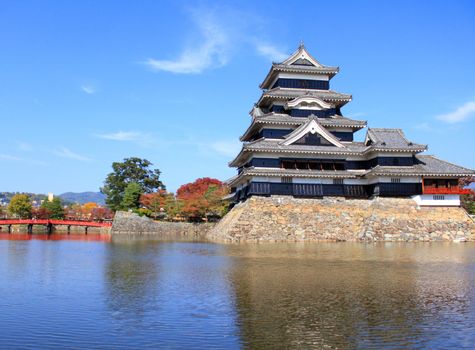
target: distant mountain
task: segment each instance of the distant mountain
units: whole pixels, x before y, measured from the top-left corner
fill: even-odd
[[[67,192],[60,195],[59,196],[62,200],[66,202],[84,204],[90,202],[94,202],[98,204],[103,205],[105,204],[105,195],[99,192],[83,192],[77,193],[71,192]]]

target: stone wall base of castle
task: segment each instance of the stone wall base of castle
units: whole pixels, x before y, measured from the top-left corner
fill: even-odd
[[[242,203],[237,204],[207,235],[208,239],[230,242],[283,242],[328,240],[333,241],[462,241],[475,239],[475,223],[462,207],[419,207],[411,198],[377,198],[370,200],[346,199],[338,197],[332,197],[320,199],[302,199],[284,196],[259,197],[255,196]]]

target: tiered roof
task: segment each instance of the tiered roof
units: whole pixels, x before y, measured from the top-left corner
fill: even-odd
[[[391,154],[398,153],[415,156],[415,166],[377,166],[368,170],[308,170],[254,167],[242,168],[240,174],[230,180],[231,184],[238,183],[243,177],[262,176],[274,177],[293,176],[302,177],[355,178],[369,176],[460,176],[473,175],[474,171],[444,161],[432,156],[417,154],[427,150],[427,145],[415,143],[407,139],[401,129],[379,128],[369,128],[364,142],[343,141],[325,129],[332,128],[336,131],[353,132],[364,128],[368,122],[361,120],[354,120],[340,115],[339,107],[352,100],[351,95],[328,90],[272,87],[281,72],[292,73],[301,73],[305,76],[313,75],[318,79],[319,74],[325,80],[329,80],[338,73],[339,68],[323,65],[310,55],[304,46],[300,45],[298,49],[286,60],[280,63],[274,63],[260,87],[264,90],[259,100],[251,112],[252,123],[240,138],[244,142],[241,151],[228,165],[235,167],[243,167],[255,153],[269,153],[286,157],[305,155],[313,159],[323,156],[334,155],[339,159],[349,155],[354,159],[368,160],[381,153]],[[313,114],[308,117],[294,117],[284,113],[266,112],[268,107],[278,101],[284,102],[284,109],[331,110],[336,114],[328,117],[317,117]],[[270,139],[262,138],[250,141],[260,130],[268,126],[269,128],[294,129],[282,139]],[[316,145],[300,144],[298,140],[309,133],[317,134],[328,141],[329,145]]]
[[[369,129],[366,138],[366,142],[340,142],[344,147],[328,146],[319,146],[294,144],[286,145],[282,140],[261,138],[251,142],[244,143],[241,151],[235,159],[228,164],[231,166],[241,166],[249,157],[254,152],[277,153],[287,154],[338,155],[354,155],[365,156],[375,152],[414,153],[424,152],[427,148],[427,145],[417,144],[407,140],[401,129]],[[302,118],[308,123],[309,118]],[[318,118],[314,118],[315,121],[320,122]]]
[[[264,80],[259,86],[263,89],[269,89],[271,84],[277,76],[279,72],[298,73],[304,73],[328,75],[331,78],[339,72],[339,67],[326,66],[317,61],[306,49],[302,43],[297,50],[286,60],[280,63],[273,63],[269,72]]]
[[[265,91],[257,103],[258,106],[263,107],[268,106],[274,101],[278,100],[285,101],[289,101],[303,95],[306,95],[318,98],[324,101],[333,103],[337,106],[342,106],[348,102],[352,101],[352,95],[340,93],[330,90],[299,89],[297,88],[287,88],[277,87],[272,89]]]
[[[475,171],[442,160],[432,155],[417,155],[416,158],[418,163],[412,166],[377,166],[367,172],[368,174],[375,175],[410,176],[438,176],[442,177],[457,176],[466,176],[473,175]]]
[[[308,121],[308,117],[292,117],[287,114],[285,114],[270,112],[258,117],[253,118],[252,123],[240,138],[241,141],[245,141],[262,127],[271,125],[274,126],[290,126],[288,127],[300,126]],[[320,118],[310,115],[314,118],[324,127],[339,127],[350,128],[353,130],[358,130],[364,128],[367,123],[366,121],[350,119],[339,115],[335,115],[325,118]]]
[[[427,145],[419,144],[410,141],[405,137],[404,133],[401,129],[381,128],[369,128],[365,140],[365,144],[375,150],[382,151],[391,150],[406,151],[404,150],[410,151],[421,152],[427,150]]]
[[[416,155],[417,164],[412,166],[377,166],[369,170],[321,170],[323,171],[274,168],[260,168],[252,167],[244,168],[240,174],[229,180],[231,186],[244,177],[256,176],[277,177],[292,176],[302,178],[360,178],[364,176],[389,176],[406,177],[421,176],[444,177],[460,177],[474,175],[474,171],[442,160],[432,155]]]

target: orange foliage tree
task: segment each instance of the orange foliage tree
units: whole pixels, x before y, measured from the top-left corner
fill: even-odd
[[[224,196],[229,193],[229,188],[224,183],[219,180],[211,178],[199,178],[193,182],[183,185],[177,190],[176,197],[177,200],[183,204],[181,209],[182,215],[190,219],[199,219],[210,216],[216,216],[221,217],[226,213],[227,207],[227,203],[223,199]]]
[[[105,220],[112,219],[114,215],[112,211],[109,208],[100,206],[94,202],[89,202],[82,205],[78,204],[74,204],[68,207],[65,212],[65,217],[70,220],[86,220],[101,221]]]
[[[172,216],[169,209],[171,205],[175,200],[173,194],[166,191],[167,190],[160,189],[159,191],[152,193],[146,194],[142,194],[140,199],[140,203],[145,209],[149,211],[149,215],[153,217],[153,218],[157,218],[161,215],[165,215],[166,212],[170,216]]]

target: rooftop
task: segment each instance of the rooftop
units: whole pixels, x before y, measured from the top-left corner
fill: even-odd
[[[408,140],[401,129],[381,128],[369,128],[366,135],[365,144],[374,148],[383,149],[403,149],[407,148],[416,149],[426,150],[428,145],[417,144]]]
[[[432,155],[420,155],[416,156],[420,163],[413,166],[377,166],[369,171],[361,170],[305,170],[293,169],[271,168],[258,168],[254,167],[244,168],[240,174],[228,180],[229,183],[239,182],[242,177],[249,176],[260,176],[279,177],[288,176],[308,178],[355,178],[366,177],[367,175],[384,176],[429,176],[446,177],[475,175],[475,171],[444,161]]]
[[[428,146],[414,143],[407,140],[400,129],[372,129],[371,133],[368,131],[365,142],[340,142],[344,147],[329,146],[292,144],[288,145],[283,144],[282,140],[261,138],[251,142],[245,142],[240,152],[233,161],[228,164],[231,166],[240,166],[244,160],[248,158],[249,154],[253,152],[260,152],[290,154],[316,154],[339,155],[358,155],[363,156],[373,152],[419,153],[426,150]],[[304,118],[307,122],[309,118]]]
[[[231,178],[232,179],[227,180],[228,184],[232,186],[234,182],[235,183],[239,182],[243,177],[250,176],[282,177],[287,176],[307,178],[357,178],[357,177],[361,171],[352,171],[344,170],[340,171],[328,170],[317,171],[313,170],[284,169],[278,168],[260,168],[250,167],[248,168],[244,168],[240,174]]]
[[[459,166],[440,159],[432,155],[417,155],[416,157],[420,163],[413,166],[377,166],[369,171],[368,174],[375,175],[414,176],[464,176],[475,175],[475,171],[470,169]]]
[[[258,117],[253,118],[252,123],[240,138],[241,141],[245,141],[245,139],[251,135],[264,125],[285,126],[300,126],[308,121],[308,117],[292,117],[286,114],[283,114],[271,112]],[[358,130],[364,128],[366,125],[366,121],[358,120],[354,120],[338,115],[326,118],[317,118],[311,115],[314,118],[323,126],[328,127],[341,127],[350,128],[354,130]]]
[[[303,74],[327,75],[331,78],[339,72],[339,67],[325,66],[318,61],[308,52],[302,43],[295,52],[286,60],[280,63],[273,63],[270,70],[264,80],[259,86],[263,89],[267,89],[274,79],[278,72],[305,73]]]
[[[265,105],[264,101],[268,100],[272,101],[277,99],[286,100],[290,100],[303,95],[312,96],[323,100],[327,102],[337,102],[340,106],[345,104],[350,101],[351,101],[352,97],[350,94],[345,94],[336,92],[332,90],[319,90],[303,89],[285,88],[277,87],[263,92],[261,97],[257,103],[258,106]]]

